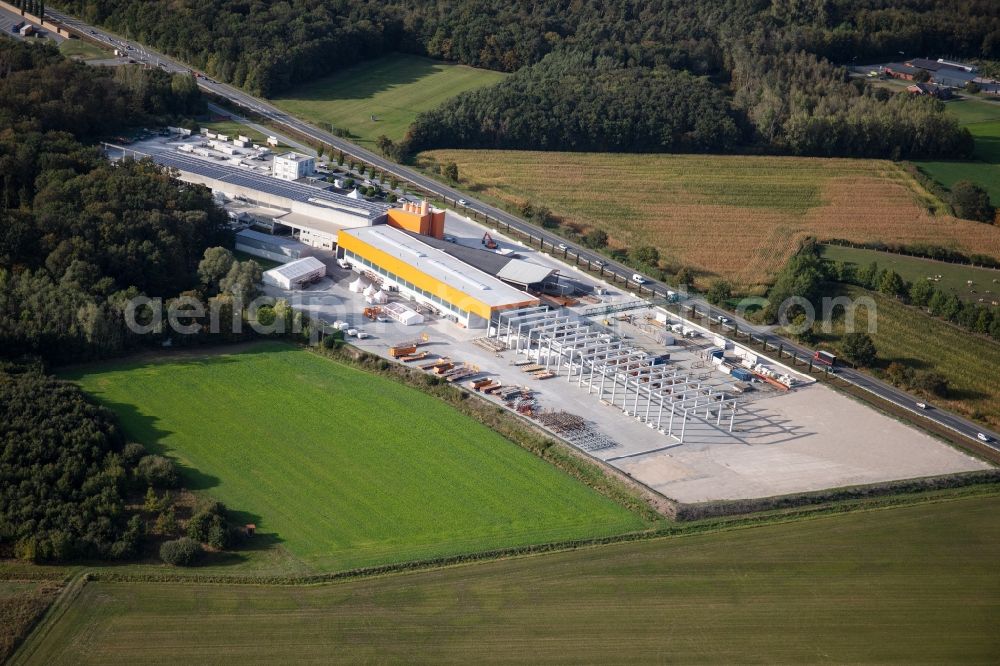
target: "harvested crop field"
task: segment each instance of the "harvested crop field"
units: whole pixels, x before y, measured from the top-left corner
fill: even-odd
[[[548,207],[567,224],[582,230],[601,227],[609,234],[612,247],[656,246],[668,264],[689,266],[701,274],[700,283],[717,274],[744,286],[769,282],[803,239],[811,235],[821,239],[839,238],[857,242],[928,243],[1000,257],[1000,228],[928,212],[941,204],[900,167],[888,161],[786,157],[604,154],[513,151],[441,150],[421,154],[424,166],[455,160],[465,189],[489,200],[515,207],[526,201]]]
[[[630,543],[375,579],[309,587],[172,583],[91,583],[41,640],[34,641],[24,661],[29,664],[176,663],[547,663],[994,663],[1000,647],[1000,579],[994,571],[1000,552],[1000,498],[993,496],[837,516],[719,533]]]

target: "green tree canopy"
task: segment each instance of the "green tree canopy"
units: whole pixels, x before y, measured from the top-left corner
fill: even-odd
[[[867,333],[857,332],[851,332],[844,336],[842,343],[844,354],[858,365],[865,367],[870,366],[875,362],[877,355],[877,349],[872,339]]]
[[[983,187],[970,181],[963,180],[955,183],[951,189],[951,202],[957,216],[962,218],[984,222],[993,222],[995,218],[995,208],[992,204],[988,193]]]

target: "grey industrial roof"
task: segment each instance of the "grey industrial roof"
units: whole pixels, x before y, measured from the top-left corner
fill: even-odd
[[[545,267],[540,265],[517,259],[513,259],[497,273],[496,277],[506,281],[524,285],[536,284],[542,282],[552,274],[554,269]]]
[[[958,69],[942,69],[932,73],[932,80],[940,84],[949,85],[960,87],[977,78],[977,74]]]
[[[489,250],[484,250],[442,240],[433,237],[421,235],[411,232],[404,232],[422,242],[446,253],[491,275],[495,275],[510,261],[511,257],[501,255]]]
[[[417,239],[491,275],[516,284],[527,285],[539,283],[545,280],[554,270],[540,265],[496,253],[497,252],[467,246],[409,232],[405,232]]]
[[[458,259],[425,241],[425,237],[413,235],[387,225],[343,229],[341,236],[350,235],[371,246],[402,261],[428,276],[491,307],[497,307],[530,301],[531,296],[507,284],[487,273]]]
[[[274,268],[265,272],[265,274],[279,275],[291,281],[295,281],[314,272],[319,269],[326,271],[326,265],[314,256],[308,256]]]
[[[250,229],[240,230],[236,235],[237,239],[248,239],[263,242],[275,246],[280,246],[294,248],[302,248],[304,244],[294,240],[282,237],[255,231]]]
[[[250,171],[226,164],[216,163],[179,152],[160,151],[151,153],[151,158],[156,162],[167,167],[296,201],[305,202],[338,210],[347,214],[370,219],[384,215],[388,209],[388,205],[350,198],[344,195]]]

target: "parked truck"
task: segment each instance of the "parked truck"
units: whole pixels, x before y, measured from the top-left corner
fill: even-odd
[[[813,361],[818,364],[832,368],[837,365],[837,356],[829,352],[823,351],[816,351],[813,357]]]

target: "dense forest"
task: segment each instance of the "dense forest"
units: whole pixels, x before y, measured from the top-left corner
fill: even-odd
[[[206,248],[219,243],[224,217],[204,187],[183,186],[149,162],[110,163],[91,142],[96,138],[140,125],[201,113],[204,103],[192,77],[136,68],[96,68],[65,60],[54,48],[41,44],[24,44],[6,38],[0,39],[0,347],[10,359],[27,353],[55,361],[76,360],[116,352],[127,344],[122,315],[126,299],[132,295],[173,296],[198,284],[196,270]]]
[[[739,147],[802,155],[835,156],[845,155],[902,158],[970,155],[974,146],[971,135],[942,110],[942,104],[930,98],[896,95],[847,79],[846,72],[802,53],[781,57],[761,58],[759,66],[741,66],[734,70],[740,84],[732,104],[708,81],[668,67],[621,67],[603,57],[595,63],[580,54],[552,54],[491,87],[457,95],[438,108],[419,115],[399,149],[402,156],[433,148],[491,148],[631,152],[727,152]]]
[[[184,566],[196,563],[203,551],[203,543],[218,551],[232,547],[239,535],[229,525],[225,506],[203,497],[178,507],[176,486],[181,478],[170,459],[148,452],[140,443],[126,442],[110,411],[89,401],[76,385],[47,376],[35,365],[0,363],[0,557],[12,557],[35,562],[63,562],[80,558],[124,560],[142,556],[150,539],[160,543],[160,559],[169,564]]]
[[[0,554],[36,561],[59,561],[75,557],[130,558],[137,553],[144,531],[141,520],[125,511],[125,490],[135,483],[146,484],[139,471],[139,461],[147,455],[139,445],[127,445],[108,411],[89,403],[77,387],[46,376],[34,369],[0,367],[0,500]]]
[[[250,2],[246,0],[175,0],[62,0],[55,4],[77,15],[174,54],[193,65],[254,92],[270,95],[388,50],[410,52],[475,66],[511,72],[541,60],[548,52],[567,49],[608,56],[626,66],[667,66],[706,75],[728,71],[739,44],[773,53],[806,51],[839,63],[897,57],[899,52],[1000,58],[1000,10],[994,0],[662,0],[655,2],[628,0],[388,0],[376,3],[365,0],[287,0],[283,2]]]
[[[224,216],[205,187],[183,185],[150,161],[110,163],[94,145],[94,140],[144,125],[171,122],[203,112],[205,106],[192,77],[133,67],[99,68],[65,60],[53,46],[0,38],[0,356],[10,360],[0,362],[0,556],[40,562],[56,562],[82,558],[127,559],[140,555],[149,531],[161,539],[184,535],[184,557],[173,557],[174,541],[164,543],[163,560],[173,564],[192,564],[206,543],[219,550],[233,541],[221,504],[194,510],[184,524],[177,518],[170,489],[179,481],[173,463],[135,443],[126,443],[110,412],[91,403],[78,387],[44,374],[44,365],[112,354],[128,346],[123,314],[129,298],[142,294],[169,297],[202,285],[206,249],[222,240]],[[256,263],[230,261],[220,283],[235,290],[260,277]]]
[[[496,86],[456,96],[437,109],[422,115],[411,129],[404,151],[413,152],[432,147],[537,148],[541,149],[640,152],[725,151],[739,142],[742,135],[722,93],[707,81],[684,72],[660,68],[625,68],[606,58],[595,60],[579,54],[551,54],[535,65],[524,68]]]
[[[846,68],[832,64],[898,58],[900,53],[1000,58],[1000,5],[990,0],[665,0],[656,3],[631,0],[545,0],[538,2],[487,0],[292,0],[276,3],[223,0],[174,2],[131,0],[63,0],[61,7],[172,53],[208,73],[267,97],[364,59],[391,51],[402,51],[519,74],[488,90],[468,93],[421,118],[400,151],[462,145],[536,149],[681,151],[733,149],[799,154],[899,157],[966,157],[971,150],[972,138],[934,104],[889,96],[848,80]],[[546,58],[551,54],[573,54],[577,57]]]

